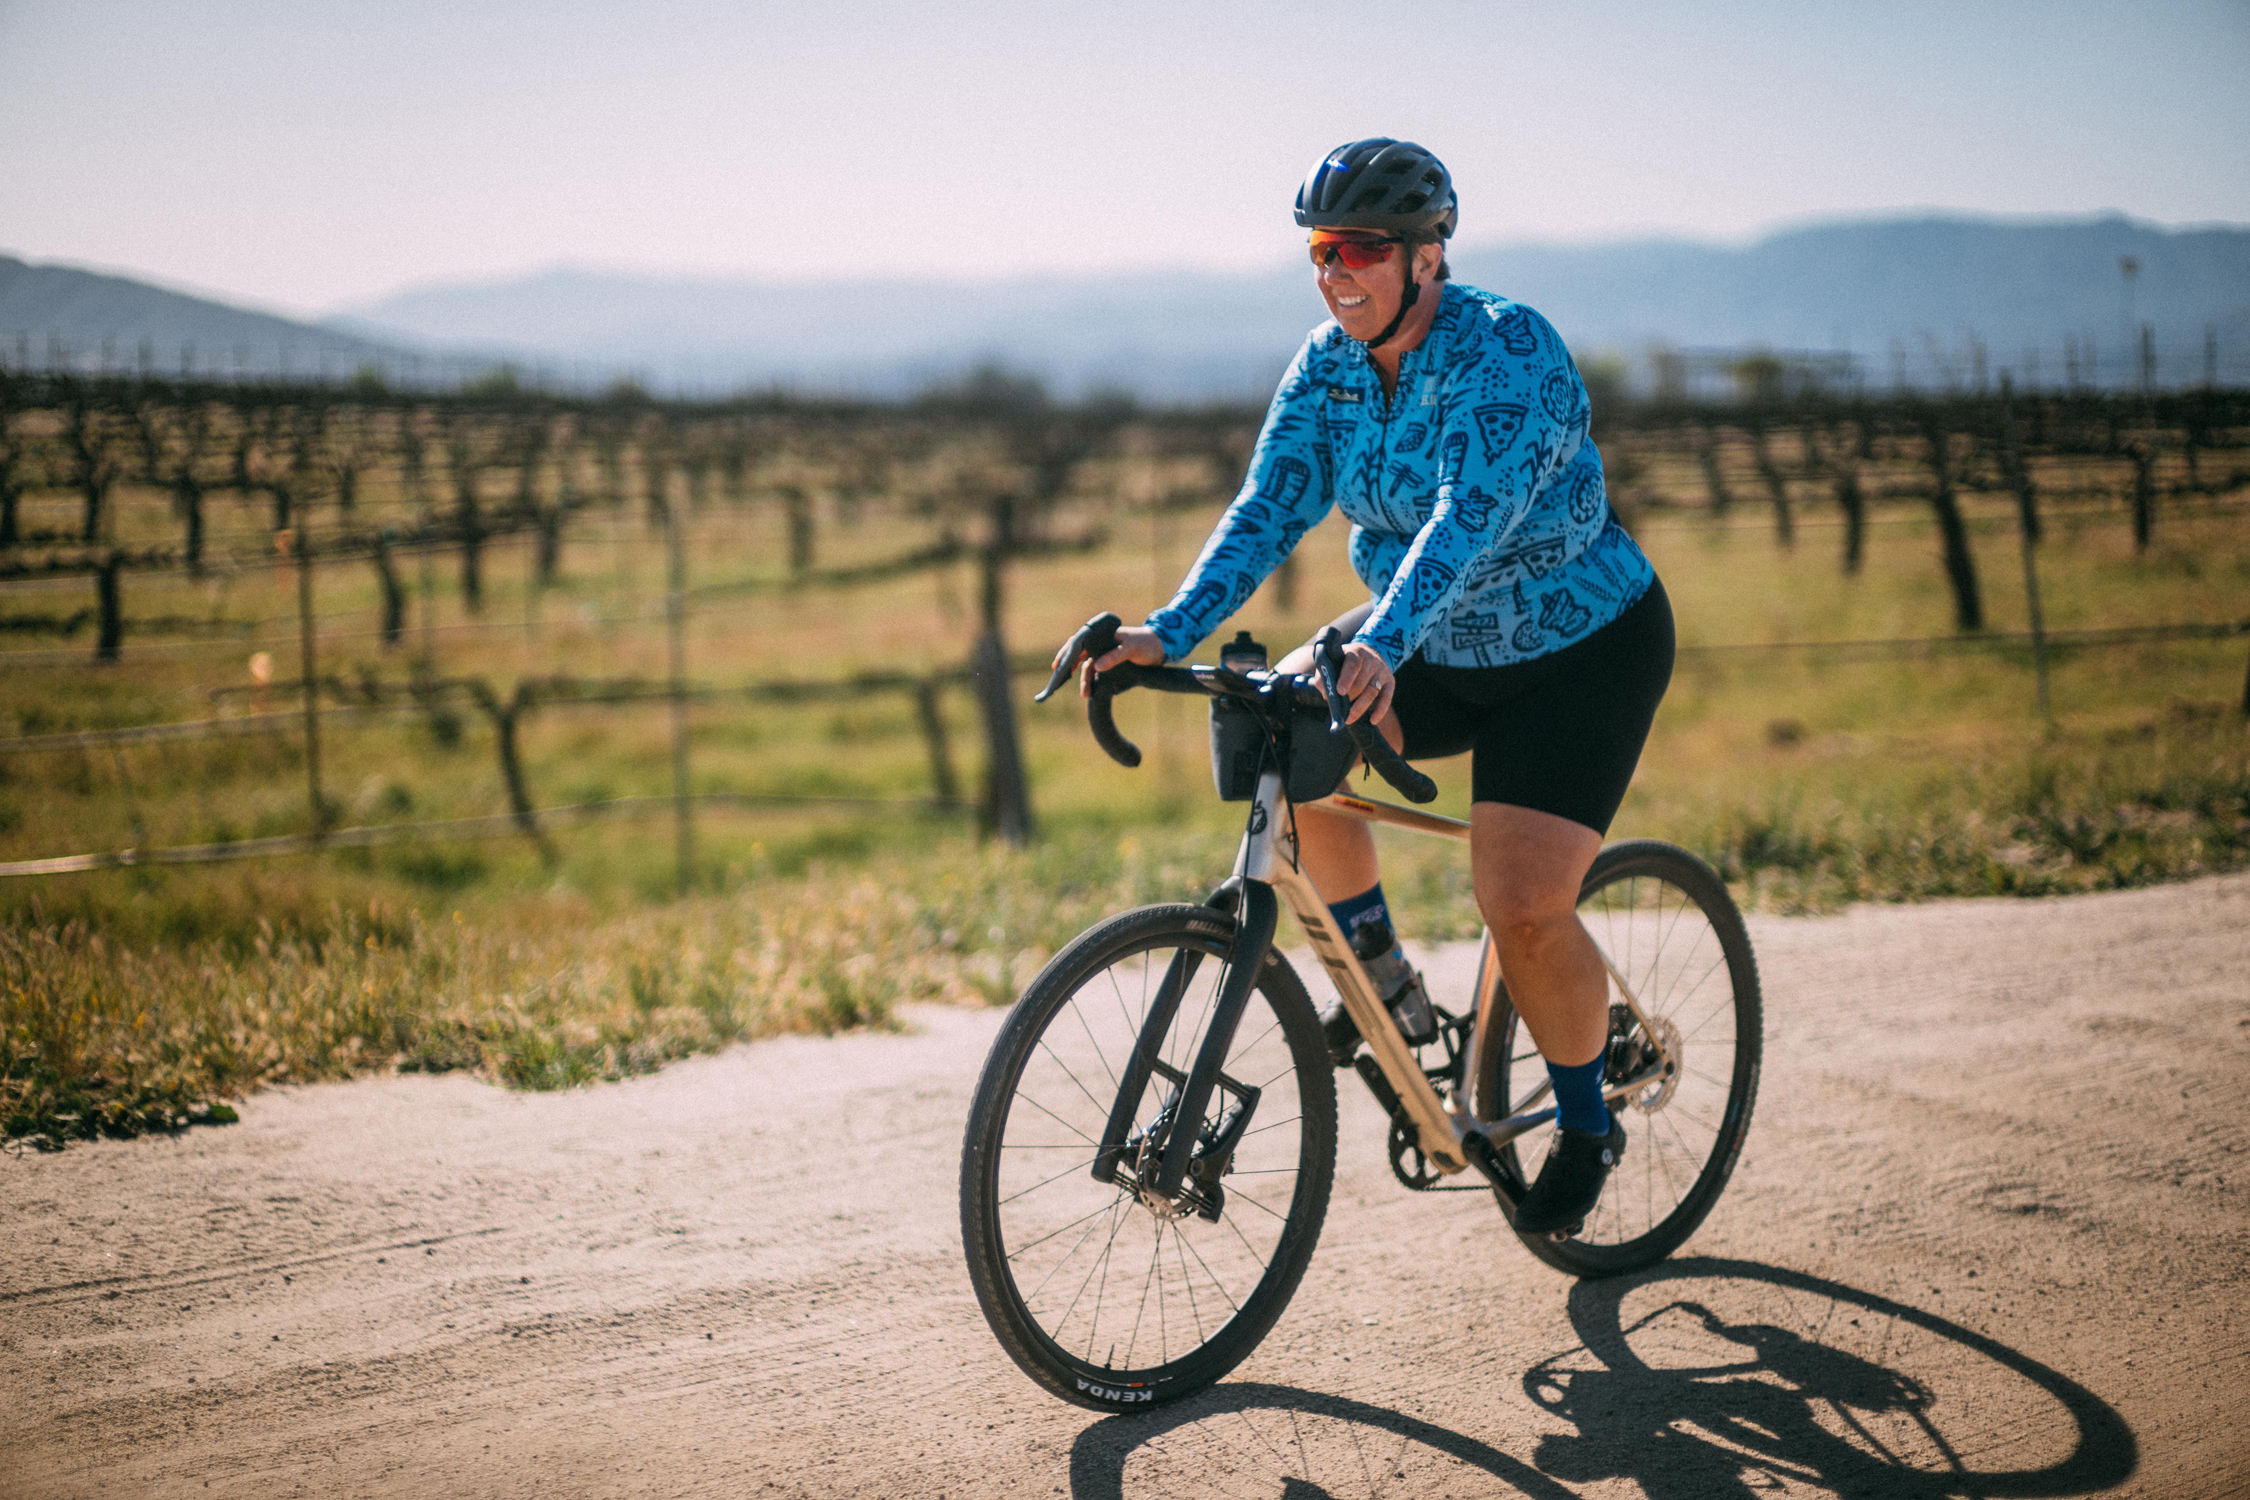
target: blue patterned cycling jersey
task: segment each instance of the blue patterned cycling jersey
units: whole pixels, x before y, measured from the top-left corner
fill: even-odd
[[[1239,607],[1333,505],[1351,519],[1350,561],[1378,603],[1356,638],[1375,649],[1394,670],[1418,648],[1426,661],[1449,666],[1497,666],[1542,657],[1585,638],[1638,602],[1655,572],[1611,512],[1597,448],[1587,437],[1590,406],[1583,383],[1559,334],[1534,310],[1485,291],[1446,282],[1429,334],[1402,359],[1395,395],[1387,397],[1367,349],[1329,320],[1310,334],[1273,399],[1244,481],[1173,600],[1147,617],[1171,659],[1181,659]]]

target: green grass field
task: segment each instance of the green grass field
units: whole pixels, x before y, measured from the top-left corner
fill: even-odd
[[[927,807],[932,771],[909,696],[785,706],[711,700],[694,708],[690,764],[698,792],[898,799],[890,804],[707,808],[698,815],[694,890],[676,896],[671,825],[661,818],[562,829],[551,865],[524,838],[418,842],[207,867],[138,869],[0,881],[0,1130],[25,1142],[176,1126],[264,1081],[333,1078],[372,1068],[471,1068],[515,1086],[554,1087],[619,1076],[745,1036],[888,1023],[901,1000],[1005,1001],[1053,948],[1099,913],[1132,902],[1198,895],[1225,871],[1238,813],[1211,798],[1201,710],[1174,697],[1122,704],[1119,719],[1149,758],[1129,772],[1100,756],[1070,700],[1032,708],[1019,686],[1040,838],[1024,851],[980,843],[971,816]],[[1670,837],[1712,859],[1747,902],[1782,911],[1949,895],[2040,894],[2179,878],[2250,858],[2241,638],[2054,651],[2052,728],[2038,718],[2028,649],[1773,652],[1711,648],[1950,636],[1951,608],[1925,506],[1879,506],[1862,572],[1842,574],[1831,508],[1806,495],[1794,550],[1776,547],[1767,512],[1744,501],[1725,518],[1643,504],[1635,526],[1673,596],[1684,654],[1615,835]],[[488,548],[484,613],[464,615],[442,556],[397,648],[379,642],[373,569],[343,564],[316,573],[322,671],[403,684],[411,660],[500,689],[535,674],[662,679],[661,547],[634,516],[596,515],[572,534],[555,587],[531,588],[528,543]],[[294,707],[295,585],[250,511],[219,510],[213,529],[239,556],[210,577],[133,578],[130,614],[206,624],[127,641],[122,662],[96,668],[80,652],[16,655],[0,678],[0,729],[25,735]],[[302,742],[283,729],[240,737],[0,758],[0,860],[299,833],[309,826]],[[713,685],[958,667],[973,639],[976,579],[966,565],[845,593],[766,591],[697,601],[686,640],[691,678]],[[2250,596],[2250,525],[2216,503],[2165,514],[2149,552],[2137,555],[2117,505],[2060,506],[2038,560],[2050,630],[2242,619]],[[507,809],[489,720],[464,701],[447,718],[405,713],[327,723],[323,785],[345,826],[491,815]],[[1014,569],[1006,615],[1013,649],[1044,650],[1099,607],[1135,614],[1169,595],[1210,517],[1081,511],[1057,525],[1111,525],[1108,551]],[[525,777],[542,807],[669,792],[665,707],[541,707],[522,724]],[[1477,929],[1457,848],[1403,836],[1387,846],[1388,882],[1411,937],[1467,936]],[[1334,519],[1306,541],[1293,609],[1268,585],[1237,621],[1280,648],[1357,600]],[[692,583],[781,578],[786,539],[772,510],[711,508],[694,523]],[[2026,611],[2012,511],[2001,497],[1967,496],[1991,629],[2022,630]],[[822,518],[822,565],[891,556],[927,539],[931,523],[869,509]],[[964,787],[981,768],[971,701],[957,688],[942,699]],[[1466,761],[1434,765],[1445,812],[1466,808]],[[128,514],[160,527],[162,496],[140,496]],[[262,702],[249,659],[262,650],[276,666]]]

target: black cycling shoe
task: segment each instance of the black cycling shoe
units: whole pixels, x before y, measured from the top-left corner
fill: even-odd
[[[1613,1109],[1609,1133],[1601,1135],[1570,1129],[1558,1129],[1556,1140],[1537,1177],[1515,1210],[1514,1227],[1520,1234],[1570,1235],[1579,1231],[1598,1200],[1609,1173],[1622,1156],[1626,1140],[1622,1122]]]

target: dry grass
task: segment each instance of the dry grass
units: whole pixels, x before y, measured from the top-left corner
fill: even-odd
[[[621,1076],[744,1037],[890,1023],[901,1000],[1005,1001],[1051,950],[1099,913],[1139,901],[1197,896],[1225,870],[1238,824],[1211,796],[1196,706],[1145,694],[1120,719],[1151,754],[1140,773],[1109,766],[1067,703],[1025,712],[1043,838],[1021,853],[981,847],[962,819],[866,808],[719,814],[700,825],[695,891],[676,898],[668,832],[651,823],[569,831],[551,869],[520,841],[416,845],[201,870],[134,870],[6,884],[0,891],[0,1132],[25,1143],[176,1127],[266,1081],[338,1078],[373,1068],[465,1068],[518,1087],[554,1088]],[[1615,836],[1667,836],[1707,855],[1751,903],[1788,910],[1942,895],[2056,892],[2177,878],[2250,860],[2239,639],[2059,655],[2054,733],[2038,723],[2021,654],[1937,652],[1875,659],[1686,654]],[[1640,531],[1676,602],[1683,644],[1944,634],[1950,614],[1928,526],[1911,506],[1887,508],[1859,577],[1843,579],[1818,526],[1785,555],[1747,504],[1726,527],[1645,512]],[[0,858],[292,832],[305,826],[302,751],[282,735],[0,760]],[[661,635],[633,613],[655,595],[659,553],[626,517],[567,551],[563,586],[530,592],[518,557],[495,549],[482,619],[435,595],[432,667],[507,683],[533,673],[660,674]],[[694,674],[713,682],[957,664],[967,653],[973,583],[966,569],[843,596],[762,596],[700,608],[689,645]],[[137,587],[134,610],[268,620],[242,636],[175,653],[134,650],[115,668],[24,668],[0,677],[0,724],[22,733],[207,715],[213,687],[241,687],[252,648],[290,662],[287,580],[253,571]],[[921,797],[930,773],[909,702],[882,698],[785,710],[714,704],[696,710],[693,755],[698,790]],[[2059,526],[2041,556],[2051,622],[2061,627],[2232,617],[2250,594],[2250,534],[2222,513],[2166,519],[2149,554],[2133,554],[2120,516]],[[453,735],[428,719],[381,720],[329,737],[326,786],[352,823],[491,814],[505,808],[489,728],[471,712]],[[1112,552],[1019,570],[1009,616],[1018,648],[1047,642],[1102,604],[1136,608],[1167,591],[1201,539],[1200,520],[1135,518]],[[664,792],[669,772],[661,709],[553,709],[526,721],[526,770],[542,804]],[[1413,935],[1466,936],[1477,924],[1455,847],[1387,839],[1387,882]],[[1263,591],[1240,622],[1281,645],[1353,602],[1338,526],[1312,536],[1293,609]],[[348,572],[321,583],[327,668],[403,678],[405,662],[370,636],[372,581]],[[770,514],[717,512],[700,523],[699,577],[758,571],[780,545]],[[2002,502],[1971,502],[1993,627],[2021,628],[2021,580]],[[865,520],[824,529],[823,561],[901,550],[916,539]],[[976,784],[975,733],[964,694],[946,704],[963,785]],[[1445,764],[1440,811],[1466,808],[1467,765]]]

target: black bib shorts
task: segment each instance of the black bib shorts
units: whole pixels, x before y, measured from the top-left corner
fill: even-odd
[[[1668,687],[1675,655],[1674,617],[1660,579],[1617,619],[1577,644],[1527,662],[1489,668],[1443,666],[1426,662],[1418,651],[1398,669],[1392,709],[1405,733],[1403,753],[1409,761],[1472,753],[1472,799],[1526,807],[1564,817],[1605,835],[1631,781],[1659,703]]]

